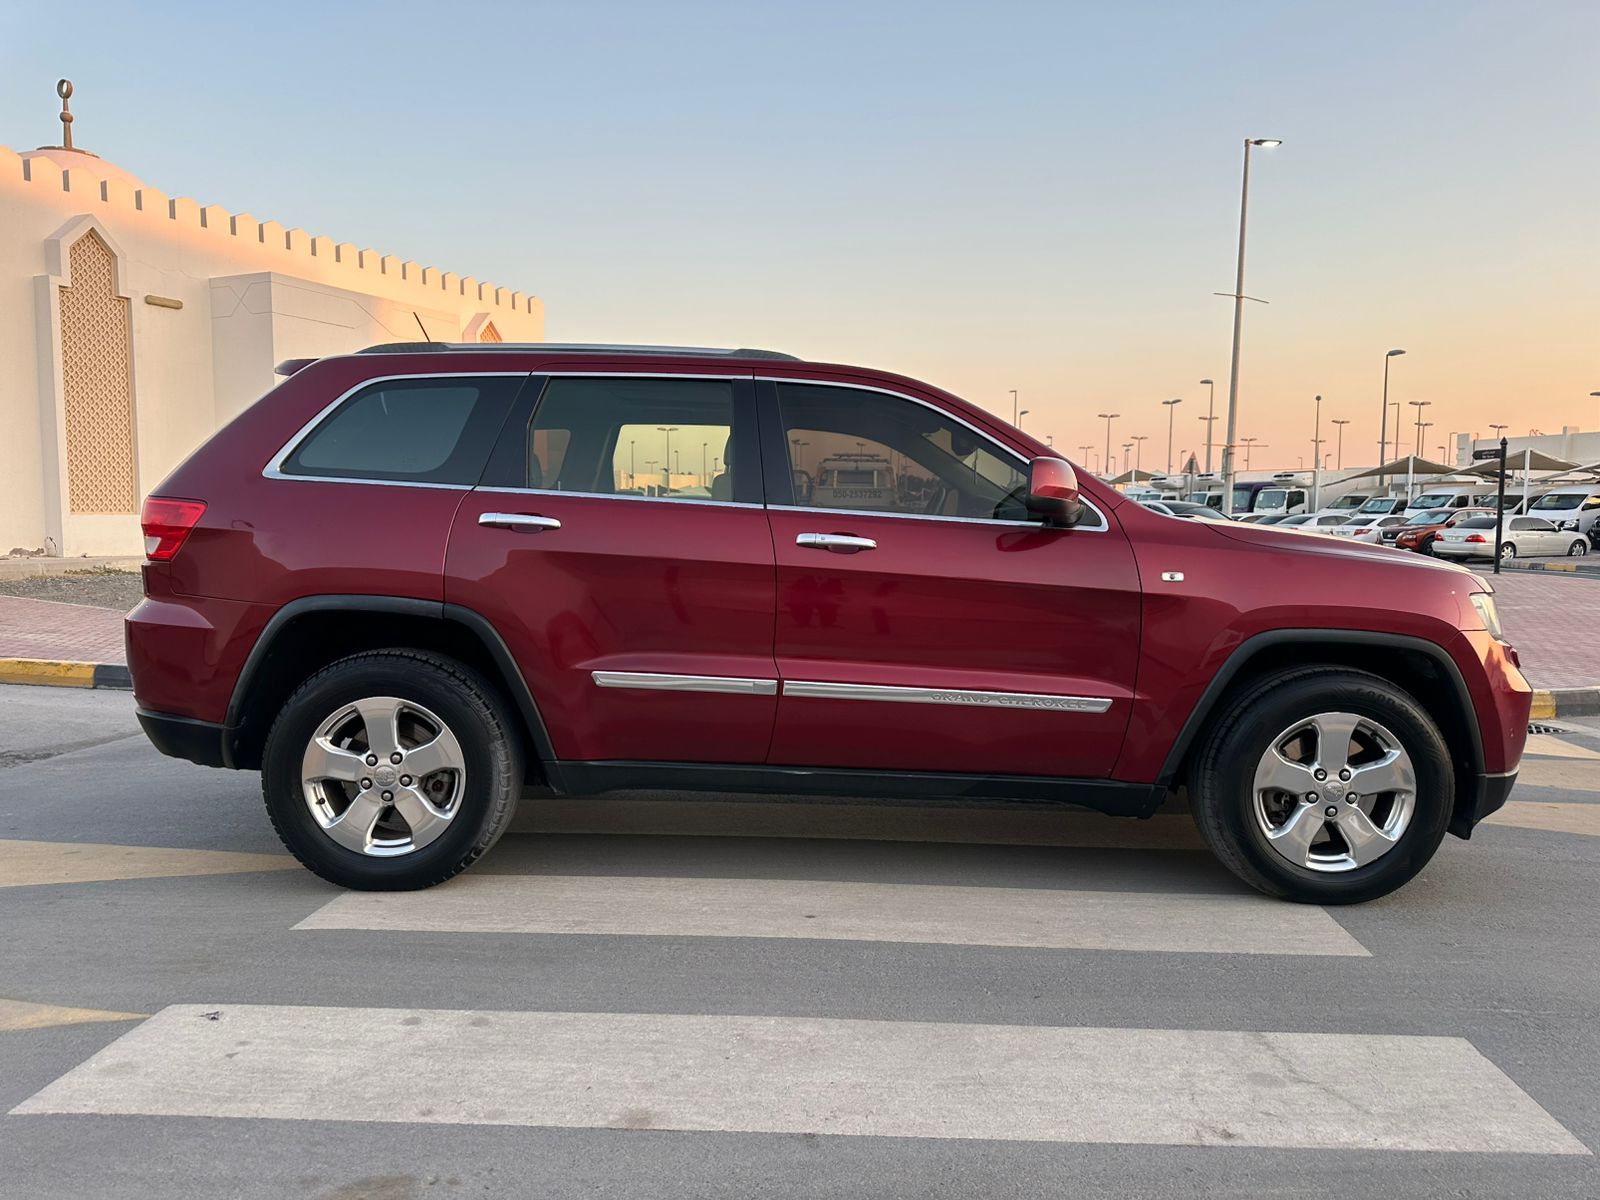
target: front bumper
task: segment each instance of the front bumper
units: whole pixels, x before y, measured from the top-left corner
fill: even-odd
[[[136,715],[148,739],[163,755],[184,759],[208,767],[226,767],[231,765],[227,760],[227,740],[225,727],[220,724],[191,718],[139,709]]]

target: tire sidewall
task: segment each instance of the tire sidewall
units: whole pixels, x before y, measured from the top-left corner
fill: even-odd
[[[1267,877],[1283,895],[1316,903],[1350,903],[1385,894],[1407,882],[1431,859],[1447,830],[1454,799],[1454,774],[1448,749],[1438,729],[1415,702],[1377,678],[1332,671],[1326,678],[1302,678],[1260,695],[1231,731],[1213,767],[1219,818],[1225,834],[1254,870]],[[1330,710],[1374,719],[1396,736],[1410,757],[1417,777],[1417,794],[1411,820],[1396,846],[1374,862],[1347,872],[1319,872],[1288,862],[1272,848],[1255,818],[1253,792],[1255,770],[1274,738],[1299,720]]]
[[[288,700],[270,732],[263,760],[263,794],[274,825],[289,850],[313,872],[341,886],[380,890],[422,887],[453,874],[483,851],[499,832],[493,828],[503,798],[496,794],[497,783],[505,777],[509,746],[492,735],[493,721],[484,719],[492,700],[464,684],[461,679],[429,662],[398,656],[374,656],[337,663],[312,678]],[[465,760],[466,782],[460,810],[441,835],[422,849],[390,858],[363,855],[341,846],[324,832],[306,805],[302,785],[302,756],[316,729],[342,706],[370,696],[394,696],[428,709],[447,725],[460,744]]]

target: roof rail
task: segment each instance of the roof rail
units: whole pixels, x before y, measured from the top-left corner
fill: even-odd
[[[800,361],[797,356],[776,351],[752,348],[721,348],[651,345],[554,343],[449,343],[428,341],[420,342],[385,343],[368,347],[358,352],[363,354],[521,351],[539,353],[629,355],[668,355],[684,357],[721,357]]]

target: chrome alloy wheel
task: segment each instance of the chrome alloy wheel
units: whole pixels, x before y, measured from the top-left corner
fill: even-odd
[[[1258,826],[1275,852],[1296,866],[1327,873],[1347,872],[1371,864],[1394,847],[1410,824],[1416,805],[1416,773],[1410,756],[1394,733],[1370,718],[1347,713],[1322,713],[1297,722],[1274,738],[1255,771],[1252,789],[1253,807]]]
[[[345,704],[321,723],[307,746],[302,759],[302,789],[305,803],[320,828],[334,841],[348,850],[374,857],[397,857],[421,849],[437,839],[459,812],[466,787],[465,755],[456,737],[438,716],[416,703],[389,696],[377,696]]]

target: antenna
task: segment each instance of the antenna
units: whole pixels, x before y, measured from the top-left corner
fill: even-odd
[[[431,342],[432,340],[418,314],[414,309],[413,315],[423,335],[424,342]]]

